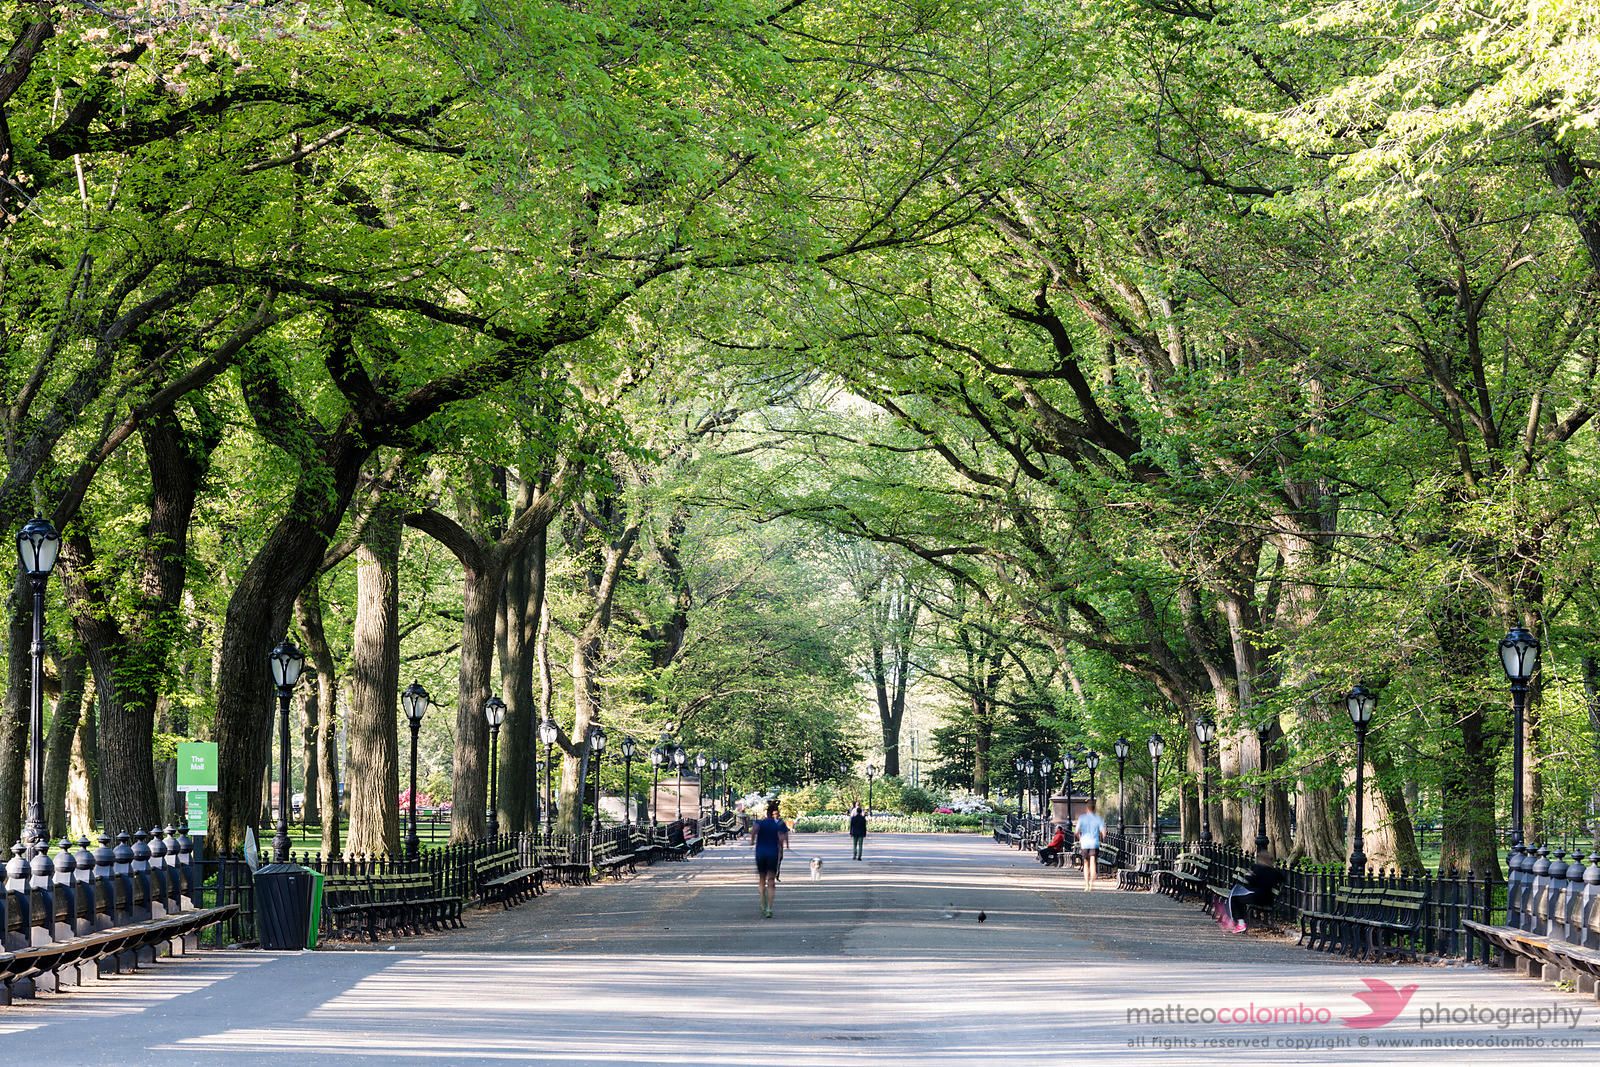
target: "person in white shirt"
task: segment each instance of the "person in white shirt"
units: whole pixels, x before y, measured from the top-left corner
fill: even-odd
[[[1085,891],[1091,891],[1097,875],[1097,853],[1100,839],[1105,827],[1104,820],[1095,812],[1095,804],[1091,800],[1084,813],[1077,819],[1076,828],[1080,853],[1083,859],[1083,868],[1085,876]]]

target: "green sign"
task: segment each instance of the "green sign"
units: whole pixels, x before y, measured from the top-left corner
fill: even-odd
[[[176,768],[177,789],[184,792],[197,791],[215,791],[218,787],[218,762],[217,745],[213,742],[181,742],[177,745]]]
[[[195,790],[186,793],[186,819],[190,836],[200,836],[208,833],[208,792]]]

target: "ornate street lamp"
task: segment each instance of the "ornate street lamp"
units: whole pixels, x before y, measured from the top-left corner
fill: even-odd
[[[489,803],[488,836],[492,838],[497,837],[499,832],[497,801],[497,767],[498,735],[505,718],[507,708],[503,700],[497,696],[491,695],[484,704],[484,714],[491,731],[490,794]]]
[[[1065,774],[1065,793],[1068,798],[1069,818],[1072,808],[1072,799],[1075,794],[1075,772],[1077,765],[1077,755],[1069,751],[1063,755],[1063,767]]]
[[[294,687],[298,681],[304,666],[304,657],[292,643],[286,639],[277,644],[269,653],[269,662],[279,701],[279,744],[280,748],[278,816],[273,843],[275,863],[288,863],[290,847],[288,832],[290,793],[289,756],[289,709]],[[43,824],[39,828],[42,842]]]
[[[1158,733],[1153,733],[1148,737],[1147,746],[1152,765],[1151,784],[1151,838],[1153,846],[1158,846],[1160,842],[1159,813],[1159,761],[1164,751],[1164,741]]]
[[[1359,876],[1365,873],[1367,859],[1364,850],[1364,802],[1363,798],[1364,776],[1364,746],[1366,734],[1377,702],[1376,694],[1357,683],[1346,696],[1346,709],[1356,730],[1357,742],[1353,844],[1350,861],[1352,875]]]
[[[1214,722],[1209,717],[1202,717],[1196,720],[1194,727],[1196,736],[1202,746],[1202,773],[1201,826],[1200,841],[1205,844],[1210,844],[1213,839],[1209,821],[1209,758],[1210,746],[1215,736],[1216,730]]]
[[[1540,658],[1540,644],[1531,632],[1519,624],[1514,626],[1499,643],[1501,662],[1511,689],[1514,711],[1513,734],[1512,829],[1511,849],[1515,853],[1524,846],[1524,721],[1530,682],[1537,670]]]
[[[549,842],[552,820],[552,747],[558,738],[559,732],[557,725],[547,711],[545,718],[539,724],[538,735],[545,748],[544,799],[544,819],[543,828],[545,841]]]
[[[1020,754],[1014,758],[1014,768],[1016,772],[1016,780],[1018,792],[1017,805],[1017,815],[1019,820],[1023,814],[1023,809],[1025,788],[1023,780],[1024,769],[1026,762],[1025,758]]]
[[[703,791],[699,789],[700,779],[703,779],[704,771],[707,762],[707,758],[703,752],[699,752],[694,756],[693,761],[696,770],[697,780],[697,816],[703,813],[704,807],[704,798]]]
[[[37,517],[24,524],[17,536],[17,549],[20,565],[29,582],[32,598],[32,628],[29,721],[29,771],[27,821],[22,837],[30,860],[35,851],[47,852],[46,827],[43,804],[44,739],[43,732],[43,673],[45,588],[59,554],[60,534],[48,520]]]
[[[621,745],[625,764],[625,827],[631,829],[631,814],[633,802],[631,792],[631,763],[636,751],[636,743],[631,736],[626,735]]]
[[[667,760],[667,752],[660,744],[651,749],[648,755],[652,768],[652,789],[650,807],[651,830],[653,835],[657,825],[657,806],[659,772],[661,767]]]
[[[1268,763],[1268,747],[1270,740],[1271,725],[1270,720],[1257,728],[1259,764],[1262,780],[1258,798],[1258,811],[1257,815],[1258,831],[1254,842],[1257,853],[1266,851],[1270,843],[1266,828],[1267,823]]]
[[[1045,816],[1051,785],[1051,776],[1054,764],[1047,755],[1039,763],[1042,787],[1039,792],[1038,804],[1041,821]]]
[[[1084,760],[1090,774],[1090,801],[1091,805],[1097,804],[1097,790],[1096,773],[1100,758],[1097,752],[1091,750],[1085,755]]]
[[[865,774],[869,789],[867,812],[869,817],[873,809],[872,800],[872,792],[873,782],[876,775],[876,768],[870,761],[865,770]],[[1031,773],[1031,761],[1029,761],[1029,768]]]
[[[419,858],[419,847],[417,815],[417,769],[418,737],[423,718],[430,703],[429,695],[421,685],[414,681],[401,694],[402,707],[409,723],[411,735],[410,762],[409,828],[406,843],[407,858],[413,862]]]
[[[677,821],[682,821],[682,803],[683,769],[687,759],[687,753],[681,744],[675,744],[671,750],[671,760],[677,775],[676,798],[676,817]]]
[[[1130,745],[1125,737],[1119,737],[1114,744],[1114,750],[1118,764],[1119,834],[1126,835],[1125,812],[1125,762],[1130,751]]]
[[[725,813],[732,811],[731,784],[728,773],[730,766],[728,759],[724,756],[719,759],[724,795],[723,809]]]
[[[1035,780],[1036,764],[1031,755],[1024,758],[1024,772],[1029,802],[1027,806],[1030,816],[1036,803],[1036,784]]]
[[[594,808],[593,831],[597,833],[601,829],[600,813],[601,791],[601,770],[603,755],[607,742],[607,735],[603,726],[597,723],[591,725],[589,730],[590,746],[595,755],[594,762]]]

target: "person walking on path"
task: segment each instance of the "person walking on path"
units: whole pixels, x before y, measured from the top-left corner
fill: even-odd
[[[777,874],[783,853],[788,848],[788,825],[780,818],[778,801],[774,800],[768,803],[766,817],[755,824],[752,835],[760,892],[763,918],[772,918],[772,903],[775,898]]]
[[[858,801],[851,809],[848,823],[849,831],[852,841],[853,859],[858,861],[863,859],[864,840],[867,832],[867,816]]]
[[[1096,813],[1094,801],[1090,801],[1087,805],[1085,812],[1079,817],[1076,828],[1080,853],[1083,858],[1083,867],[1085,878],[1085,891],[1091,891],[1097,876],[1097,855],[1100,838],[1104,830],[1104,820]]]

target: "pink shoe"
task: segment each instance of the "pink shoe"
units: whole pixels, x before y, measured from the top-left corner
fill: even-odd
[[[1246,929],[1246,924],[1242,921],[1238,921],[1233,928],[1233,933],[1243,933]]]

